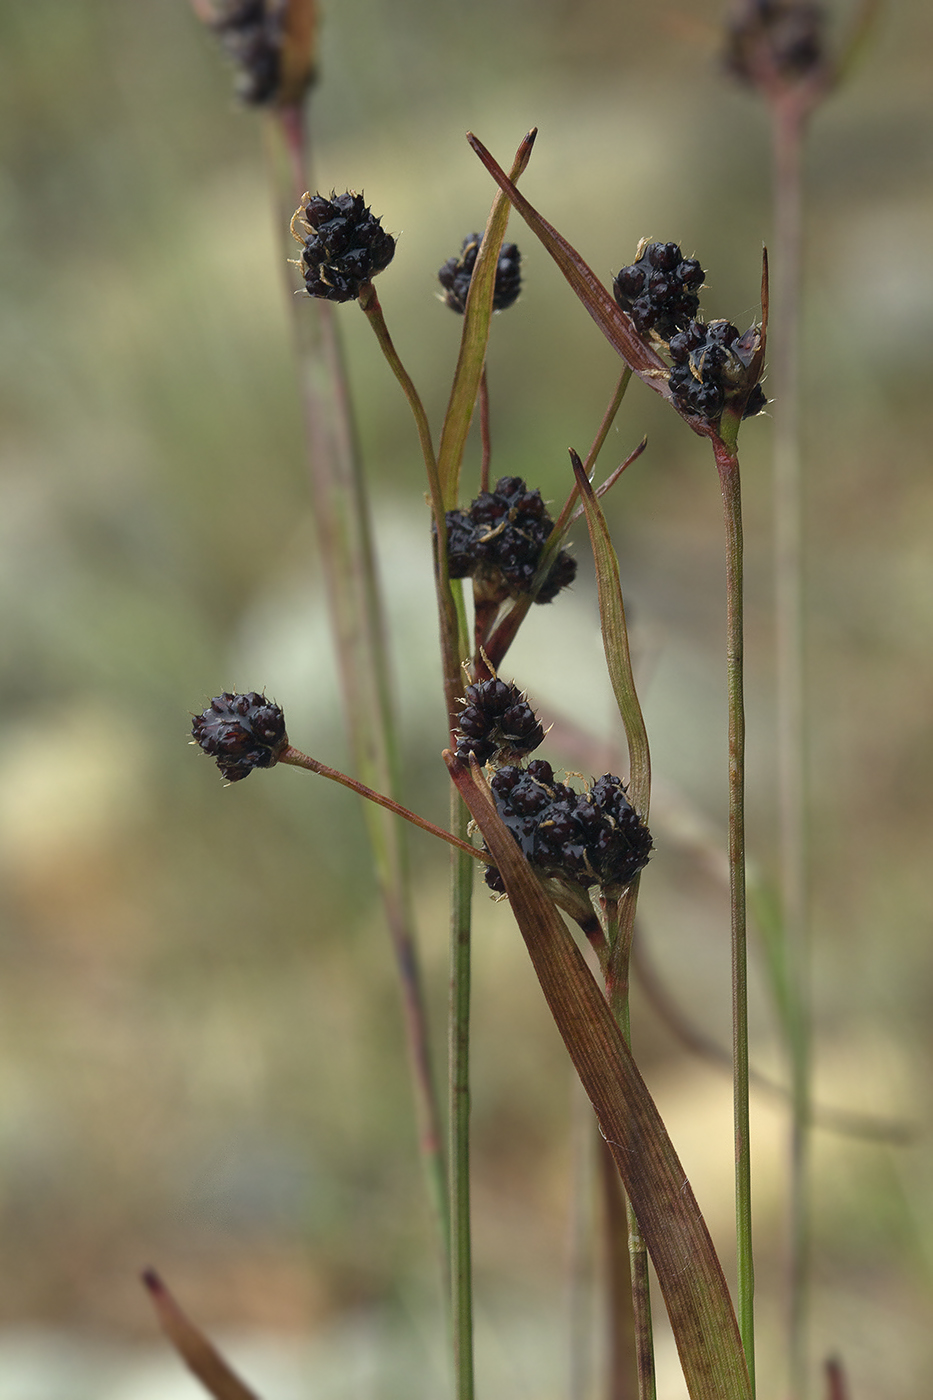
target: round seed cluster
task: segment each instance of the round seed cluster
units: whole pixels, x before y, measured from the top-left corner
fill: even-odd
[[[282,19],[284,7],[280,0],[268,4],[263,0],[223,0],[210,24],[219,35],[224,47],[239,70],[237,92],[243,101],[252,105],[263,105],[274,100],[280,84],[283,37]]]
[[[243,779],[255,768],[267,768],[275,765],[288,742],[283,711],[261,694],[253,692],[244,694],[224,693],[212,699],[208,708],[193,719],[192,732],[195,741],[205,753],[214,758],[223,776],[231,783]]]
[[[529,492],[523,479],[516,477],[502,477],[492,491],[480,493],[467,511],[451,511],[446,514],[450,578],[479,577],[503,598],[529,592],[546,542],[553,530],[553,523],[538,489]],[[560,590],[574,581],[577,561],[565,550],[560,550],[535,600],[538,604],[552,601]]]
[[[669,348],[673,364],[669,382],[674,399],[681,409],[712,422],[718,421],[728,400],[748,393],[748,357],[742,357],[746,342],[734,325],[722,319],[705,324],[694,320],[682,331],[671,337]],[[748,397],[743,418],[754,416],[766,406],[767,401],[760,384],[756,384]]]
[[[621,269],[612,284],[616,301],[631,317],[638,333],[643,336],[653,331],[665,342],[696,315],[699,307],[698,291],[705,281],[705,274],[696,258],[684,258],[679,244],[654,242],[641,248],[636,262]]]
[[[495,756],[521,757],[531,752],[544,741],[544,729],[525,697],[514,684],[494,678],[472,684],[467,688],[459,718],[459,737],[456,749],[456,758],[467,763],[472,753],[480,763],[485,763]]]
[[[328,198],[320,194],[305,194],[293,221],[293,232],[296,222],[303,230],[303,235],[294,234],[302,246],[300,264],[307,291],[311,296],[341,303],[357,299],[363,286],[389,265],[395,253],[395,239],[382,228],[380,219],[374,216],[360,194],[347,192]]]
[[[725,61],[727,67],[737,78],[753,84],[762,78],[780,78],[786,81],[798,81],[821,69],[825,63],[825,31],[826,17],[824,7],[809,0],[743,0],[729,24]]]
[[[439,269],[438,278],[445,291],[445,304],[454,311],[463,314],[482,237],[480,233],[471,233],[463,242],[459,257],[452,257]],[[520,253],[515,243],[504,243],[497,262],[493,300],[493,309],[500,312],[514,304],[521,290]]]
[[[587,792],[579,793],[555,780],[550,763],[535,759],[526,769],[516,766],[502,767],[490,781],[499,814],[529,861],[543,875],[586,888],[596,886],[608,893],[620,892],[648,862],[653,844],[650,832],[631,805],[620,778],[607,774],[599,778]],[[487,867],[486,885],[500,893],[505,888],[497,868]]]

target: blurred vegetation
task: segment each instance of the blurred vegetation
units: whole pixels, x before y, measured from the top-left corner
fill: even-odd
[[[229,71],[182,1],[150,6],[15,0],[0,8],[0,295],[0,610],[0,862],[3,878],[0,948],[0,1311],[7,1317],[146,1336],[152,1326],[134,1274],[154,1262],[203,1321],[314,1331],[360,1307],[381,1306],[416,1331],[434,1293],[433,1256],[417,1161],[393,975],[353,798],[289,769],[230,788],[185,744],[190,714],[221,689],[264,689],[285,707],[292,740],[332,764],[346,761],[317,565],[261,119],[235,105]],[[815,1336],[820,1352],[841,1351],[860,1395],[919,1396],[933,1360],[928,1323],[933,1253],[929,1139],[933,653],[929,385],[933,364],[933,186],[929,67],[933,14],[920,0],[884,12],[865,62],[815,121],[809,152],[805,421],[808,481],[818,1079],[822,1101],[916,1122],[920,1137],[906,1149],[817,1136]],[[359,187],[401,242],[379,291],[396,342],[438,423],[460,326],[435,300],[434,271],[485,216],[492,188],[462,137],[470,127],[503,159],[532,124],[541,132],[524,188],[601,274],[628,262],[640,235],[677,239],[709,269],[706,311],[747,324],[755,316],[761,246],[770,236],[765,116],[717,67],[722,6],[515,0],[472,4],[347,0],[326,10],[314,123],[320,188]],[[610,497],[659,782],[671,794],[644,887],[644,936],[671,989],[710,1033],[729,1040],[726,895],[706,859],[664,831],[678,809],[721,829],[724,819],[721,529],[716,484],[703,446],[635,386],[607,450],[607,470],[647,432],[650,448]],[[521,1351],[507,1319],[560,1308],[569,1246],[572,1081],[507,913],[480,897],[475,1004],[476,1244],[480,1305],[505,1353]],[[392,613],[412,805],[442,820],[446,799],[422,475],[412,423],[361,316],[341,308]],[[612,355],[530,236],[512,225],[525,256],[526,292],[496,324],[490,360],[495,472],[524,475],[553,499],[568,489],[567,446],[587,447],[618,370]],[[636,1044],[715,1234],[729,1250],[731,1130],[727,1080],[692,1059],[636,1004]],[[612,714],[582,534],[575,594],[531,616],[511,664],[548,719],[570,712],[609,739]],[[756,419],[742,431],[748,520],[753,851],[765,876],[773,870],[769,426]],[[756,1110],[763,1375],[780,1348],[783,1114],[770,1100]],[[413,836],[428,981],[441,1048],[446,977],[444,855]],[[759,970],[754,1014],[756,1060],[781,1074],[775,1022]]]

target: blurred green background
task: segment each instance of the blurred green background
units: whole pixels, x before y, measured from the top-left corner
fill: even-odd
[[[273,1395],[443,1394],[443,1340],[392,969],[353,797],[288,769],[228,788],[186,741],[191,715],[222,689],[264,689],[285,707],[293,742],[333,764],[347,763],[316,553],[262,118],[234,102],[231,73],[182,0],[146,5],[9,0],[0,9],[1,560],[0,897],[0,1397],[173,1395],[177,1366],[147,1372],[154,1327],[135,1275],[155,1263],[202,1322],[253,1344],[251,1377]],[[857,1396],[903,1400],[928,1394],[933,1215],[930,1145],[933,519],[929,408],[933,350],[933,135],[929,94],[933,14],[918,0],[886,9],[862,67],[815,119],[808,155],[804,418],[808,511],[817,1080],[820,1101],[916,1124],[908,1148],[815,1135],[814,1357],[842,1353]],[[505,163],[529,125],[541,130],[523,188],[604,277],[619,270],[642,235],[677,240],[709,270],[704,309],[746,325],[756,316],[761,246],[770,237],[768,145],[763,111],[719,70],[723,5],[346,0],[326,8],[314,122],[320,189],[361,188],[400,246],[378,289],[393,335],[437,425],[446,400],[460,325],[436,300],[435,270],[485,218],[492,187],[462,136],[472,128]],[[644,941],[670,990],[709,1033],[728,1043],[728,918],[718,862],[684,828],[722,833],[725,818],[721,510],[711,459],[659,401],[635,386],[606,449],[606,470],[648,432],[649,450],[609,497],[659,783],[656,854],[644,882]],[[565,1395],[576,1096],[508,911],[480,895],[476,947],[474,1094],[476,1250],[482,1394]],[[389,601],[411,805],[441,821],[447,800],[422,469],[408,412],[361,315],[341,307]],[[555,501],[568,489],[567,446],[587,447],[618,371],[612,353],[522,225],[511,227],[525,255],[525,294],[495,325],[490,361],[495,473],[523,475]],[[683,1053],[635,992],[636,1048],[727,1262],[731,1229],[731,1121],[727,1078]],[[748,560],[752,850],[766,878],[774,873],[770,423],[759,418],[742,430]],[[607,741],[615,736],[584,535],[574,593],[530,617],[509,666],[549,720],[570,713]],[[787,1115],[766,1098],[754,1104],[763,1398],[780,1393]],[[439,1053],[446,1000],[445,857],[415,834],[419,921]],[[754,956],[754,1061],[785,1073],[761,957]],[[661,1340],[662,1395],[683,1394],[669,1343]]]

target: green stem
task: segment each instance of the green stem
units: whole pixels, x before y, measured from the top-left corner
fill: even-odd
[[[459,851],[452,856],[451,873],[450,1002],[449,1025],[449,1193],[451,1217],[451,1286],[455,1390],[456,1400],[472,1400],[474,1384],[473,1367],[472,1276],[470,1185],[470,1102],[469,1057],[471,979],[471,914],[473,861]],[[451,829],[465,840],[470,816],[456,789],[451,785]]]
[[[639,1400],[656,1400],[656,1376],[647,1249],[631,1201],[626,1196],[626,1209]],[[621,898],[609,911],[607,934],[609,953],[605,970],[607,995],[612,1012],[627,1045],[631,1046],[629,990],[630,984],[629,973],[639,881],[637,876]]]
[[[451,909],[448,1083],[449,1091],[447,1199],[450,1225],[450,1295],[456,1400],[473,1400],[473,1354],[469,1115],[470,1111],[469,1062],[471,967],[471,930],[473,859],[463,848],[453,854],[451,868]],[[466,620],[461,587],[453,591],[448,575],[446,517],[432,438],[423,403],[392,342],[375,289],[370,282],[362,291],[359,302],[375,333],[381,348],[406,397],[415,420],[427,474],[435,526],[435,576],[440,624],[443,680],[449,727],[452,735],[457,723],[457,698],[462,689],[462,663],[468,654]],[[469,815],[455,788],[451,787],[451,830],[455,843],[466,847]]]
[[[301,383],[314,511],[354,764],[372,788],[397,796],[401,785],[385,621],[381,602],[368,500],[354,428],[347,378],[333,308],[328,302],[305,302],[290,295]],[[419,1143],[434,1214],[445,1285],[449,1267],[449,1229],[443,1137],[432,1066],[429,1031],[415,931],[407,850],[401,829],[390,816],[367,803],[364,812],[399,979],[418,1122]],[[269,119],[271,165],[276,174],[283,240],[287,244],[288,219],[303,193],[309,157],[305,107],[287,107]]]
[[[608,1297],[607,1400],[633,1400],[641,1391],[633,1309],[634,1293],[631,1275],[631,1208],[625,1196],[616,1166],[605,1140],[600,1137],[598,1143],[599,1175],[603,1205],[604,1247]]]
[[[385,357],[404,393],[415,421],[427,476],[433,515],[436,558],[436,576],[445,696],[450,732],[456,728],[457,698],[462,689],[460,663],[464,654],[461,643],[461,623],[456,602],[448,579],[446,518],[436,455],[424,405],[410,376],[402,363],[389,333],[376,291],[371,282],[362,289],[359,303],[373,329]]]
[[[715,435],[712,439],[723,498],[726,546],[727,602],[727,674],[729,785],[729,849],[732,957],[735,1178],[737,1254],[737,1317],[753,1393],[755,1384],[754,1355],[754,1272],[752,1248],[748,1036],[745,838],[744,792],[745,786],[745,736],[743,654],[743,540],[739,460],[734,448]]]
[[[801,158],[806,116],[791,93],[771,106],[776,269],[771,308],[771,372],[775,398],[774,445],[775,606],[777,666],[777,733],[782,923],[788,1021],[786,1026],[791,1064],[792,1110],[789,1197],[789,1358],[790,1394],[800,1400],[806,1394],[809,1236],[808,1167],[810,1122],[809,929],[807,774],[808,743],[805,698],[804,558],[798,367],[801,265]]]

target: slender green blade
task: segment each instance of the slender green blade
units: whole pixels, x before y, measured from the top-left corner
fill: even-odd
[[[617,558],[611,542],[603,511],[578,455],[571,451],[574,472],[586,516],[595,567],[603,644],[611,683],[625,730],[630,756],[630,795],[634,806],[643,819],[647,818],[650,799],[651,767],[647,733],[634,682]]]
[[[465,311],[460,350],[442,431],[438,460],[438,469],[445,509],[456,507],[463,453],[479,389],[489,335],[497,265],[511,208],[509,199],[501,192],[495,196],[472,276]],[[535,129],[528,133],[518,149],[511,171],[512,180],[517,180],[528,164],[537,133]]]

